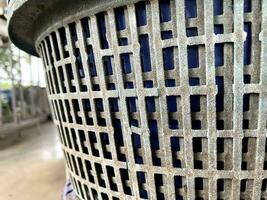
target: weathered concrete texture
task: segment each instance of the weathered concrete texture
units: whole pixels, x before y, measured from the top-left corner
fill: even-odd
[[[57,132],[53,124],[49,123],[41,126],[41,135],[37,134],[37,129],[33,129],[25,130],[20,138],[14,134],[4,140],[0,140],[0,200],[60,200],[63,190],[65,182],[65,170],[59,141],[57,136]]]

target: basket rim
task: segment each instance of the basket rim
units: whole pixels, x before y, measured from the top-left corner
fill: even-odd
[[[71,16],[77,16],[85,10],[89,10],[88,16],[105,10],[114,7],[122,6],[127,4],[137,2],[141,0],[74,0],[47,0],[43,1],[37,0],[10,0],[7,8],[6,13],[8,20],[8,32],[10,39],[14,45],[26,52],[34,56],[40,57],[35,45],[37,40],[40,35],[56,23],[60,23],[64,26],[64,19]]]

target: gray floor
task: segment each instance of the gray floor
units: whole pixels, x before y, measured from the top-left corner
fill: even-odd
[[[19,137],[15,134],[5,139],[0,139],[0,200],[59,200],[65,183],[65,172],[62,154],[56,129],[52,123],[46,123],[41,126],[41,134],[38,134],[36,127],[23,132],[21,137]]]

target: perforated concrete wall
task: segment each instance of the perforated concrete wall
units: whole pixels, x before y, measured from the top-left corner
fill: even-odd
[[[107,10],[95,15],[82,16],[78,14],[59,22],[41,36],[38,42],[38,50],[44,61],[50,101],[54,111],[54,119],[59,131],[69,173],[77,195],[81,199],[110,199],[114,200],[123,199],[198,199],[267,199],[266,191],[267,181],[266,127],[267,103],[267,29],[267,1],[263,0],[150,0]]]

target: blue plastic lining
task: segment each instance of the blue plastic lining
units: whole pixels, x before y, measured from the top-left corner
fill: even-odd
[[[148,35],[146,33],[145,35],[141,35],[139,36],[140,50],[141,63],[142,69],[143,72],[147,72],[151,71],[150,48]]]
[[[144,164],[143,159],[139,154],[138,156],[138,149],[142,148],[141,147],[141,138],[139,134],[133,133],[132,134],[132,143],[134,150],[135,162],[138,164]]]
[[[188,67],[191,68],[198,68],[199,66],[199,59],[198,50],[198,46],[194,45],[195,46],[188,46],[187,50],[188,56]]]
[[[170,39],[174,37],[173,36],[172,31],[163,31],[162,30],[161,35],[162,40]]]
[[[136,13],[137,26],[143,26],[147,25],[146,7],[146,3],[142,1],[140,3],[139,1],[136,5],[135,3]]]
[[[196,0],[185,0],[185,14],[186,18],[196,18],[197,16],[197,7]]]
[[[97,71],[96,69],[94,56],[93,49],[91,45],[90,45],[86,47],[87,50],[88,60],[87,60],[89,67],[90,76],[93,77],[97,76]]]
[[[247,32],[247,37],[244,43],[244,64],[246,65],[251,64],[251,52],[252,36],[252,31],[251,22],[245,22],[244,25],[244,31]]]
[[[81,19],[81,23],[84,37],[87,38],[91,37],[90,36],[90,32],[89,23],[88,17],[84,17],[86,18]]]
[[[222,43],[216,43],[215,46],[215,67],[223,66],[224,64],[224,44]]]
[[[138,170],[137,175],[137,179],[139,184],[137,185],[139,185],[139,189],[140,197],[146,199],[148,199],[148,195],[147,191],[143,188],[143,184],[147,183],[146,182],[146,180],[145,173],[143,172],[139,172]]]
[[[116,27],[118,31],[124,30],[126,28],[125,17],[124,11],[124,7],[120,7],[118,8],[117,8],[113,11],[115,11]]]
[[[132,71],[132,69],[130,59],[130,53],[122,53],[124,54],[120,54],[121,65],[123,73],[126,74],[131,73]]]
[[[166,70],[170,70],[174,69],[174,47],[167,47],[169,48],[164,48],[163,51],[163,57],[164,69]]]
[[[99,35],[101,47],[103,49],[108,49],[109,47],[109,45],[106,34],[107,34],[106,29],[106,25],[105,14],[106,13],[102,12],[96,15],[97,18],[97,22]]]
[[[113,75],[113,71],[111,59],[113,57],[109,56],[104,56],[103,59],[104,70],[105,76],[108,76]]]
[[[213,0],[213,6],[214,14],[215,16],[220,15],[224,14],[223,13],[223,0]]]
[[[171,13],[170,0],[160,0],[159,2],[160,18],[160,22],[163,23],[161,22],[166,22],[171,21],[171,17],[172,17]]]

